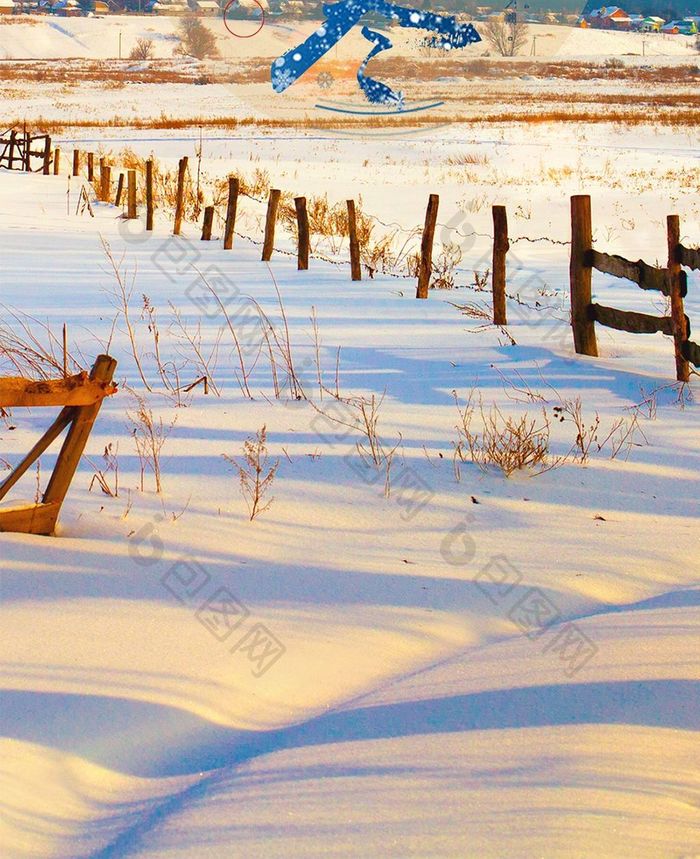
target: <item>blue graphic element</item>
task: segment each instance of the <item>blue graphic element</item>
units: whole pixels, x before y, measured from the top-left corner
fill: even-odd
[[[482,40],[472,24],[459,24],[455,17],[420,11],[396,5],[385,0],[339,0],[339,2],[323,5],[323,11],[326,19],[316,31],[300,45],[289,50],[275,60],[271,68],[271,80],[274,91],[280,93],[285,90],[310,68],[359,22],[363,15],[370,11],[376,12],[387,18],[398,22],[399,26],[426,30],[435,34],[430,41],[431,45],[446,50],[457,49]],[[357,74],[358,83],[369,102],[376,104],[389,104],[399,111],[404,110],[404,94],[393,90],[387,85],[365,75],[366,66],[374,56],[392,47],[392,42],[387,36],[364,26],[361,31],[364,38],[373,43],[374,47],[359,67]]]

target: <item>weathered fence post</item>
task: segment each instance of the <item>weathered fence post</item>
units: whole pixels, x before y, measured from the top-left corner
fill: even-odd
[[[308,270],[309,266],[310,240],[308,215],[307,210],[307,202],[305,197],[298,197],[294,199],[297,220],[298,242],[298,270]]]
[[[8,169],[11,170],[13,169],[14,159],[14,151],[17,145],[16,139],[17,135],[16,130],[11,130],[10,137],[9,145],[8,162]]]
[[[232,249],[237,211],[237,205],[239,190],[239,181],[237,177],[229,177],[228,184],[228,198],[226,214],[224,237],[224,249],[228,250]]]
[[[136,183],[136,173],[135,169],[129,169],[127,175],[128,184],[127,193],[127,219],[137,219],[137,209],[136,194],[137,190]]]
[[[45,145],[43,159],[43,175],[50,175],[51,155],[51,137],[47,135],[45,139]]]
[[[24,135],[24,158],[23,167],[25,172],[31,172],[31,139],[32,141],[31,133],[25,130]]]
[[[421,246],[421,254],[416,299],[427,299],[432,271],[432,256],[434,236],[437,219],[439,202],[439,196],[432,193],[429,197]]]
[[[77,148],[73,150],[73,154],[72,177],[78,177],[80,173],[80,152]]]
[[[153,231],[154,213],[153,180],[153,162],[150,158],[146,163],[146,231]]]
[[[43,498],[43,503],[48,504],[56,503],[60,505],[64,498],[76,471],[93,426],[102,404],[101,400],[93,405],[82,407],[79,415],[70,428],[57,459],[56,466],[47,486]],[[107,384],[111,382],[116,366],[116,361],[108,355],[99,355],[90,375],[90,379]]]
[[[668,215],[667,222],[668,261],[667,267],[670,296],[677,381],[689,382],[689,365],[682,353],[682,345],[688,338],[687,324],[684,309],[681,285],[681,267],[679,255],[680,235],[680,224],[678,215]]]
[[[509,249],[507,217],[506,207],[502,206],[493,206],[492,211],[494,234],[492,265],[493,322],[497,325],[507,325],[506,294],[506,256]]]
[[[100,159],[100,199],[104,202],[109,202],[111,194],[111,167],[106,163],[106,158],[102,157]]]
[[[91,184],[94,180],[94,152],[87,152],[87,179]]]
[[[589,195],[577,195],[571,197],[571,227],[572,231],[570,265],[570,283],[572,326],[576,353],[596,357],[598,353],[594,321],[590,308],[592,300],[592,268],[588,257],[592,247],[591,199]]]
[[[54,175],[58,175],[60,171],[60,156],[61,152],[60,148],[55,148],[53,155],[53,171]]]
[[[357,236],[357,226],[355,204],[354,200],[347,200],[348,223],[349,235],[349,243],[351,267],[351,277],[352,281],[361,281],[361,267],[359,243]]]
[[[203,226],[201,238],[202,241],[207,241],[211,240],[214,214],[214,206],[207,206],[204,211]]]
[[[262,255],[262,261],[270,261],[274,246],[275,229],[278,209],[281,193],[279,189],[271,189],[269,196],[266,217],[264,240]]]
[[[115,206],[119,207],[121,205],[121,201],[123,192],[124,182],[124,174],[120,172],[117,183],[117,187],[115,199]]]
[[[185,181],[188,159],[186,156],[179,160],[176,204],[174,227],[174,235],[180,234],[184,212],[184,199]]]

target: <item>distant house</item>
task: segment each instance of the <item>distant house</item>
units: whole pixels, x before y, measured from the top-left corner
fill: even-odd
[[[674,21],[671,21],[661,27],[661,32],[667,34],[694,35],[698,33],[698,27],[693,21],[683,20],[678,20]]]
[[[15,5],[14,0],[0,0],[0,14],[9,15],[14,13]]]
[[[221,8],[216,0],[194,0],[193,4],[194,11],[203,16],[214,17],[221,15]]]
[[[631,13],[629,16],[630,22],[630,29],[635,30],[640,30],[644,19],[644,15]]]
[[[156,0],[156,2],[152,3],[150,9],[151,12],[158,15],[185,15],[189,13],[189,5],[183,0]]]
[[[93,12],[97,15],[104,15],[109,14],[110,9],[108,3],[104,0],[94,0],[93,8]]]
[[[643,19],[640,29],[644,32],[658,32],[665,23],[665,20],[656,16],[648,16]]]
[[[601,29],[620,29],[625,30],[630,29],[631,22],[630,17],[624,10],[616,6],[610,6],[592,10],[587,17],[588,23],[592,26]]]

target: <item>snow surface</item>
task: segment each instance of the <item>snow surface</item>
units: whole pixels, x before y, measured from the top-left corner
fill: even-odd
[[[200,242],[198,225],[186,224],[181,243],[169,237],[173,213],[160,209],[153,236],[120,220],[120,210],[96,203],[95,218],[75,214],[81,180],[0,172],[0,291],[3,305],[68,331],[70,346],[88,362],[107,347],[119,361],[120,393],[106,402],[64,508],[57,539],[0,534],[2,656],[0,842],[7,857],[307,857],[318,856],[655,857],[699,855],[700,766],[698,405],[692,398],[678,404],[670,339],[598,329],[601,358],[574,356],[568,322],[568,248],[551,242],[514,242],[509,259],[509,324],[505,332],[460,312],[454,304],[489,310],[488,294],[473,287],[474,273],[489,267],[490,204],[507,204],[512,235],[567,241],[569,194],[591,192],[596,247],[653,262],[666,259],[664,215],[676,211],[688,245],[700,237],[697,139],[691,130],[498,126],[450,129],[396,142],[259,131],[205,137],[203,169],[207,177],[264,168],[277,187],[342,201],[361,192],[364,210],[408,229],[422,222],[428,191],[441,193],[438,245],[457,240],[464,252],[455,288],[416,302],[414,279],[380,275],[352,284],[347,267],[312,259],[309,274],[297,272],[294,258],[276,252],[269,269],[259,261],[260,246],[238,235],[233,252]],[[504,476],[464,463],[457,481],[452,460],[458,416],[452,392],[463,402],[473,388],[509,414],[538,416],[542,404],[517,392],[508,382],[544,397],[549,415],[561,399],[579,398],[589,423],[599,414],[602,434],[655,390],[656,409],[638,411],[641,430],[627,456],[596,452],[585,466],[571,462],[541,475]],[[281,325],[275,281],[283,298],[297,367],[310,401],[275,400],[268,363],[258,358],[247,401],[236,384],[236,357],[223,318],[204,301],[198,270],[211,279],[216,266]],[[135,278],[132,316],[154,392],[147,403],[172,428],[163,450],[163,494],[138,490],[139,466],[131,435],[132,389],[143,392],[122,321],[112,333],[114,282],[101,239]],[[383,474],[361,464],[355,433],[323,417],[339,405],[317,389],[311,310],[317,313],[325,385],[334,389],[338,346],[340,393],[382,397],[379,430],[388,447],[400,440],[387,498]],[[209,349],[220,340],[213,376],[222,396],[196,387],[180,409],[161,390],[140,305],[144,293],[157,310],[164,362],[192,352],[174,327],[172,303]],[[240,457],[243,441],[264,424],[278,468],[272,508],[251,523],[224,454]],[[196,132],[120,133],[115,138],[65,135],[60,146],[153,152],[169,167],[198,145]],[[38,409],[0,422],[0,462],[16,463],[46,426],[48,416]],[[623,281],[596,274],[595,300],[626,309],[663,313],[663,301]],[[263,676],[235,642],[262,623],[285,649]],[[222,587],[250,614],[231,635],[198,607]],[[119,442],[120,488],[116,499],[88,489],[105,445]],[[557,612],[552,628],[522,632],[513,607],[535,594]],[[556,644],[572,622],[591,656],[577,671]],[[241,199],[239,231],[259,240],[264,205]],[[553,424],[553,453],[568,452],[576,433],[569,422]],[[700,327],[700,277],[690,273],[686,313]],[[18,494],[32,498],[36,475],[27,475]],[[482,158],[459,167],[449,162],[467,151]],[[293,242],[281,230],[277,245],[290,251]],[[42,480],[55,459],[42,457]]]

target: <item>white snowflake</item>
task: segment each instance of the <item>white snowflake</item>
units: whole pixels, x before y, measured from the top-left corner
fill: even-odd
[[[275,92],[280,92],[286,89],[294,82],[295,78],[294,74],[289,69],[283,68],[275,69],[272,76],[272,86]]]

